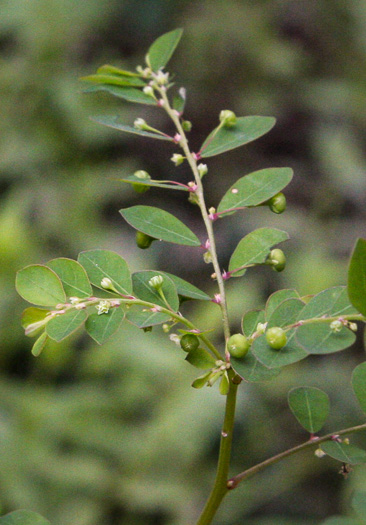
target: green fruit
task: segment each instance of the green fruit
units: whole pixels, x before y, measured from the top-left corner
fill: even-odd
[[[186,352],[189,352],[197,349],[199,345],[199,341],[198,337],[193,334],[184,334],[180,340],[180,344],[182,349]]]
[[[287,342],[287,337],[285,332],[282,328],[278,327],[271,327],[273,328],[269,328],[266,332],[266,340],[270,347],[276,350],[279,350],[285,346]]]
[[[134,189],[136,193],[144,193],[150,189],[150,186],[143,184],[136,183],[132,183],[132,188]]]
[[[227,344],[227,349],[231,356],[238,358],[243,358],[248,352],[250,347],[250,343],[246,336],[242,334],[238,333],[233,335],[228,339]]]
[[[146,249],[149,248],[152,243],[155,239],[148,235],[142,232],[138,231],[136,233],[136,243],[138,247],[142,249]]]
[[[271,198],[268,202],[269,207],[271,211],[277,214],[280,214],[284,212],[286,208],[286,199],[285,195],[281,192]]]
[[[279,249],[272,249],[266,261],[266,264],[268,264],[272,266],[275,271],[279,272],[283,271],[286,265],[286,259],[285,255],[283,251]]]

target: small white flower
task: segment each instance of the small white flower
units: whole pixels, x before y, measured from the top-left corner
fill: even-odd
[[[154,91],[154,89],[150,86],[146,86],[143,88],[143,92],[147,95],[152,97],[155,98]]]
[[[155,78],[158,84],[162,86],[167,84],[169,80],[169,73],[163,73],[163,71],[159,70],[157,74],[156,73]]]
[[[77,297],[70,297],[69,300],[70,304],[74,305],[78,303],[80,299]]]
[[[134,176],[139,179],[144,180],[150,180],[151,178],[151,176],[144,170],[138,170],[134,172]]]
[[[79,303],[75,305],[75,309],[80,310],[81,310],[86,308],[86,304],[84,303]]]
[[[108,290],[109,288],[110,290],[113,285],[111,279],[110,279],[106,277],[102,279],[101,283],[101,287]]]
[[[331,321],[330,326],[331,330],[336,333],[340,331],[341,330],[343,325],[341,321],[340,320],[336,320],[332,322]]]
[[[143,130],[147,128],[147,124],[145,120],[141,118],[137,118],[134,122],[134,128],[138,130]]]
[[[314,454],[319,458],[322,458],[327,455],[326,454],[319,446],[319,448],[315,450]]]
[[[206,164],[200,163],[197,167],[198,173],[199,171],[200,178],[201,178],[208,173],[208,168]]]
[[[162,275],[156,275],[149,280],[148,283],[151,287],[157,290],[161,289],[162,285],[164,280]]]
[[[105,314],[103,313],[107,314],[109,312],[110,306],[111,306],[109,301],[105,300],[101,300],[97,306],[96,304],[96,308],[98,312],[98,315]]]
[[[257,325],[256,332],[260,334],[263,334],[265,332],[267,325],[267,323],[258,323]]]
[[[175,152],[171,158],[171,161],[177,166],[178,166],[184,162],[185,157],[183,155],[176,153]]]
[[[173,333],[169,335],[169,339],[173,342],[178,346],[180,346],[180,338],[177,334]]]

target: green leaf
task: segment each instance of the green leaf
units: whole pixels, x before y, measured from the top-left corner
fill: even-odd
[[[209,352],[202,348],[198,348],[190,351],[187,355],[185,359],[186,361],[195,367],[201,369],[210,369],[215,367],[216,360]]]
[[[347,294],[347,290],[345,286],[337,286],[325,290],[314,296],[306,305],[301,313],[301,320],[327,316],[333,316],[331,317],[349,315],[358,313],[356,309],[352,307]]]
[[[338,516],[334,516],[329,518],[322,522],[321,523],[320,525],[360,525],[359,522],[351,518],[347,517]]]
[[[149,63],[153,71],[156,71],[163,67],[167,64],[176,48],[182,36],[183,32],[184,31],[180,28],[174,30],[164,34],[154,41],[154,42],[150,47],[147,55]]]
[[[49,310],[42,309],[33,307],[29,307],[23,311],[21,320],[21,324],[25,331],[25,335],[32,337],[38,334],[40,330],[43,330],[45,324],[45,320],[49,311]]]
[[[81,326],[85,321],[87,317],[86,310],[81,310],[71,309],[63,314],[59,314],[50,320],[47,324],[46,328],[46,332],[50,338],[58,342],[65,338]]]
[[[292,412],[300,424],[310,433],[316,433],[322,428],[329,414],[330,405],[328,395],[320,389],[312,387],[299,387],[291,389],[288,395],[288,402]]]
[[[266,381],[278,376],[281,371],[281,368],[269,368],[263,365],[255,356],[250,350],[244,359],[240,359],[231,357],[231,363],[235,372],[243,379],[248,382],[257,382]]]
[[[127,86],[142,87],[146,85],[146,82],[137,77],[133,77],[122,75],[114,75],[104,73],[106,74],[96,74],[83,77],[79,80],[83,81],[88,82],[95,84],[101,84],[123,86]]]
[[[44,348],[48,340],[48,337],[46,333],[47,332],[43,332],[33,345],[31,352],[33,356],[37,357],[40,355]]]
[[[115,308],[111,308],[108,313],[100,314],[94,313],[89,316],[85,324],[85,328],[87,332],[97,343],[101,345],[118,330],[122,321],[124,317],[124,311],[120,306]]]
[[[245,313],[242,320],[242,329],[244,334],[248,337],[252,336],[252,334],[256,331],[258,323],[264,323],[265,319],[264,310],[252,310]]]
[[[179,300],[176,288],[172,280],[164,273],[156,271],[140,271],[132,274],[133,292],[134,296],[142,300],[167,308],[171,307],[176,312],[179,308]],[[149,280],[155,276],[162,276],[163,278],[162,288],[161,289],[168,304],[166,304],[156,289],[149,285]]]
[[[39,265],[30,265],[17,272],[16,279],[16,289],[20,296],[27,301],[33,304],[41,306],[53,306],[66,301],[66,296],[61,281],[55,272],[45,266]]]
[[[185,106],[186,100],[186,93],[185,88],[180,88],[178,92],[173,96],[173,109],[174,109],[179,112],[177,113],[183,114]]]
[[[0,524],[3,525],[50,525],[50,522],[44,518],[40,515],[34,512],[26,510],[19,510],[12,512],[5,515],[0,518]]]
[[[97,70],[97,74],[106,74],[119,75],[125,77],[141,77],[141,74],[139,73],[127,71],[108,64],[107,64],[100,66]]]
[[[270,295],[267,301],[265,311],[267,321],[271,316],[275,309],[284,301],[291,298],[299,298],[299,294],[295,290],[291,289],[284,289],[277,291]]]
[[[194,388],[198,389],[203,388],[206,384],[207,386],[207,382],[211,374],[211,371],[210,371],[196,378],[193,382],[191,386]]]
[[[290,330],[287,334],[287,344],[279,350],[275,350],[268,345],[265,334],[260,336],[261,337],[256,338],[252,345],[252,352],[263,364],[269,368],[277,368],[289,365],[299,361],[307,357],[308,355],[302,347],[300,347],[294,338],[295,330]]]
[[[192,246],[200,246],[201,244],[196,235],[176,217],[165,211],[154,207],[138,205],[120,210],[121,214],[128,223],[134,228],[157,239],[178,244]]]
[[[252,206],[256,206],[266,201],[275,195],[288,185],[292,178],[294,172],[289,168],[270,168],[257,171],[241,178],[226,192],[219,205],[217,211],[222,212],[229,209]]]
[[[77,262],[73,260],[65,258],[59,258],[51,260],[46,265],[53,270],[57,274],[61,281],[67,297],[76,297],[81,298],[90,297],[92,294],[92,289],[85,269]]]
[[[352,376],[352,381],[351,379],[353,389],[357,399],[363,412],[366,414],[366,362],[363,362],[354,369]]]
[[[366,515],[366,492],[356,491],[355,491],[352,498],[351,505],[353,509],[361,520],[365,523]]]
[[[131,323],[139,328],[146,328],[164,323],[171,320],[171,316],[163,313],[157,312],[152,312],[151,310],[145,311],[143,308],[139,309],[135,309],[128,310],[126,314],[126,319]]]
[[[168,136],[138,129],[134,128],[136,127],[121,124],[118,122],[119,116],[106,116],[104,117],[94,117],[90,119],[93,121],[111,128],[126,132],[156,139],[168,141],[174,140]]]
[[[181,191],[188,191],[188,188],[184,186],[176,185],[172,183],[159,182],[159,181],[149,179],[143,180],[133,175],[127,177],[122,179],[117,179],[120,181],[131,184],[136,185],[155,187],[164,188]]]
[[[156,101],[150,96],[146,95],[143,91],[133,88],[123,87],[104,84],[97,84],[84,89],[83,88],[83,93],[92,93],[102,91],[104,91],[118,98],[121,98],[129,102],[156,106]]]
[[[266,228],[260,228],[246,235],[238,244],[231,257],[229,264],[229,272],[235,272],[234,276],[243,276],[246,270],[234,271],[244,266],[256,264],[264,264],[272,247],[288,239],[289,237],[287,233],[278,229]]]
[[[176,288],[178,295],[189,299],[202,300],[207,301],[211,301],[211,297],[207,294],[188,282],[179,277],[174,275],[167,272],[162,272],[162,275],[167,275],[173,282]]]
[[[247,116],[245,117],[239,117],[235,126],[229,128],[227,127],[223,127],[217,131],[217,129],[213,130],[201,146],[200,150],[202,159],[220,154],[236,148],[253,141],[267,133],[275,125],[275,120],[273,117],[251,116]]]
[[[348,272],[348,293],[351,303],[358,311],[364,315],[366,315],[366,240],[361,238],[357,240],[357,241],[352,254]]]
[[[296,338],[298,344],[302,346],[308,354],[318,354],[316,355],[328,354],[340,351],[352,345],[356,339],[356,335],[348,329],[343,326],[339,332],[332,331],[329,323],[315,323],[301,326],[297,329]]]
[[[96,249],[96,250],[85,251],[80,253],[78,257],[78,261],[85,269],[92,284],[98,288],[103,289],[101,282],[104,277],[110,279],[113,285],[118,292],[123,295],[131,295],[132,291],[132,285],[130,273],[126,262],[120,255],[115,252],[107,250]]]
[[[354,445],[342,443],[338,443],[337,441],[330,441],[325,442],[321,444],[321,448],[326,454],[335,459],[344,463],[351,464],[351,465],[355,464],[366,463],[366,451]]]
[[[304,307],[304,303],[300,299],[296,298],[290,298],[281,302],[277,307],[272,313],[268,321],[268,328],[277,326],[283,328],[293,324],[296,322],[302,311]]]

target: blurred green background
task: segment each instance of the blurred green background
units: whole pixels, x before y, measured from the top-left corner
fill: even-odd
[[[186,117],[193,121],[191,144],[196,150],[217,122],[220,109],[232,109],[239,115],[274,115],[278,125],[259,141],[208,162],[210,172],[205,181],[208,205],[217,205],[223,192],[245,173],[266,167],[289,166],[295,169],[295,178],[287,190],[288,212],[276,217],[263,207],[215,223],[222,267],[227,267],[229,256],[239,239],[256,227],[270,224],[289,231],[291,238],[286,247],[288,267],[280,276],[266,269],[249,271],[244,278],[227,282],[233,330],[238,330],[244,310],[262,306],[268,294],[281,287],[295,287],[303,294],[315,293],[326,287],[346,283],[347,259],[357,236],[365,236],[366,168],[366,4],[359,0],[242,0],[173,1],[155,0],[2,0],[0,4],[0,144],[0,277],[1,303],[0,504],[2,514],[21,507],[35,510],[57,525],[190,525],[197,517],[213,482],[224,400],[215,388],[196,391],[189,387],[197,372],[184,362],[182,354],[158,328],[147,334],[126,326],[101,349],[80,332],[64,343],[49,347],[37,360],[30,355],[32,341],[25,337],[19,323],[24,303],[14,292],[15,271],[28,264],[42,263],[59,256],[75,258],[80,251],[95,248],[113,249],[127,259],[131,269],[160,269],[179,274],[213,295],[209,269],[195,250],[155,242],[146,253],[134,246],[134,232],[123,221],[117,210],[140,202],[164,207],[203,235],[197,211],[180,192],[162,195],[154,189],[141,197],[115,179],[145,168],[154,178],[191,180],[184,164],[175,170],[169,159],[175,148],[122,134],[89,121],[90,115],[118,112],[130,124],[138,115],[161,127],[168,123],[158,111],[113,100],[103,94],[83,95],[78,77],[92,73],[104,62],[133,69],[142,62],[147,48],[161,33],[183,26],[185,35],[170,65],[178,86],[186,86],[188,94]],[[326,432],[364,421],[348,384],[353,367],[365,359],[361,333],[356,347],[329,358],[316,357],[288,368],[273,382],[241,387],[232,474],[308,438],[289,413],[286,401],[287,390],[298,384],[323,387],[331,397],[332,413]],[[349,496],[355,488],[366,490],[366,468],[357,466],[346,481],[338,474],[339,464],[327,458],[320,460],[308,453],[291,458],[253,478],[227,497],[215,523],[222,525],[315,525],[328,516],[347,511]],[[186,303],[183,311],[202,327],[212,328],[220,324],[216,306]],[[366,435],[352,440],[366,446]]]

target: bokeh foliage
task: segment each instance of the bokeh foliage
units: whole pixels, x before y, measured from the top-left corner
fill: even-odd
[[[198,147],[216,123],[219,109],[232,109],[239,115],[254,114],[275,116],[278,124],[267,136],[244,148],[207,162],[210,168],[209,204],[217,205],[225,191],[243,174],[271,166],[292,166],[296,174],[287,192],[289,211],[278,217],[261,208],[223,219],[215,224],[223,268],[228,266],[230,254],[240,238],[256,227],[271,225],[289,231],[291,240],[286,248],[288,267],[280,276],[267,270],[249,270],[244,282],[228,281],[231,318],[237,330],[245,308],[262,307],[267,294],[281,287],[296,287],[303,295],[346,282],[347,257],[357,236],[365,236],[366,40],[366,6],[356,0],[268,1],[91,0],[76,4],[70,0],[2,0],[0,23],[1,154],[0,163],[1,342],[1,401],[0,503],[4,512],[24,507],[41,513],[55,525],[190,524],[198,514],[213,478],[223,402],[215,388],[196,392],[190,386],[194,373],[184,362],[181,351],[156,329],[148,335],[130,327],[101,349],[76,334],[71,341],[50,348],[36,360],[30,355],[31,341],[24,337],[19,318],[24,305],[14,292],[15,270],[35,262],[43,263],[58,256],[75,257],[79,251],[97,248],[116,250],[128,260],[131,269],[158,269],[178,274],[213,294],[208,269],[194,249],[155,243],[142,253],[134,245],[134,233],[119,216],[118,209],[143,203],[143,198],[115,179],[129,176],[137,169],[146,169],[153,178],[169,178],[174,167],[169,161],[173,147],[128,136],[90,122],[89,114],[115,112],[116,102],[103,95],[82,95],[78,77],[93,73],[103,62],[131,68],[142,62],[147,47],[160,33],[183,26],[186,34],[169,68],[188,92],[187,117],[193,119],[192,143]],[[352,368],[364,359],[361,335],[357,347],[324,362],[321,356],[288,368],[278,381],[244,387],[239,401],[233,473],[306,438],[286,406],[287,391],[299,382],[326,390],[334,407],[328,431],[363,420],[349,386]],[[246,520],[250,525],[313,524],[346,508],[343,503],[353,488],[365,488],[366,472],[358,466],[346,482],[337,473],[336,463],[303,455],[264,472],[229,495],[216,522],[229,525]],[[185,193],[163,194],[152,188],[149,202],[176,214],[197,231],[198,212],[186,202]],[[157,111],[121,103],[118,107],[126,123],[140,115],[160,127],[168,124]],[[185,312],[191,312],[200,326],[210,328],[220,323],[215,306],[185,304]],[[182,181],[188,181],[184,165],[176,170]]]

